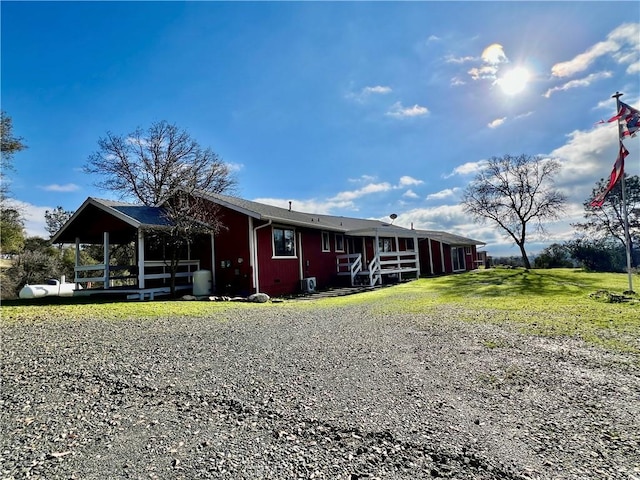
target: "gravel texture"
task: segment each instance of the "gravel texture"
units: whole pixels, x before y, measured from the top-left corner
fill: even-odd
[[[526,336],[511,327],[458,321],[454,310],[441,309],[436,315],[373,315],[366,306],[321,308],[258,305],[216,313],[212,318],[165,318],[150,320],[56,320],[3,325],[0,460],[1,478],[86,479],[152,478],[165,479],[221,478],[226,479],[405,479],[428,478],[483,479],[607,479],[640,480],[640,364],[638,355],[608,352],[575,340]]]

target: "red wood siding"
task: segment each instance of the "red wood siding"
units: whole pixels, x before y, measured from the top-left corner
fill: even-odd
[[[433,239],[419,241],[419,248],[421,271],[421,275],[439,275],[453,273],[453,267],[451,255],[451,246],[447,244],[441,244],[440,242]],[[433,271],[431,270],[431,266],[429,254],[429,245],[431,248],[431,258],[433,267]],[[444,271],[442,266],[443,262],[444,257]]]
[[[272,227],[270,226],[257,230],[258,269],[259,279],[259,288],[260,292],[266,293],[271,296],[279,296],[294,293],[299,291],[299,247],[297,244],[297,235],[298,231],[296,228],[296,258],[283,258],[273,257]]]
[[[302,239],[303,249],[302,253],[303,267],[303,277],[316,277],[317,287],[321,289],[326,288],[334,284],[336,275],[336,256],[344,254],[347,252],[335,252],[335,237],[334,233],[330,233],[330,251],[322,252],[322,233],[318,230],[304,230],[302,233]]]
[[[215,253],[215,293],[222,295],[247,295],[254,292],[253,282],[252,280],[253,274],[250,263],[249,237],[250,239],[248,216],[226,208],[221,207],[219,213],[220,219],[224,227],[214,238]]]
[[[470,247],[465,247],[465,262],[466,270],[473,270],[477,268],[477,266],[475,262],[477,259],[477,255],[476,246],[472,246]],[[467,253],[467,249],[470,249],[470,253],[468,255]]]

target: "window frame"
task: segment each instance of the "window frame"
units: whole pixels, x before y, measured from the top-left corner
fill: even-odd
[[[464,247],[457,246],[459,247],[452,246],[451,251],[452,271],[457,272],[466,271],[466,265]],[[456,268],[456,263],[458,264],[458,268]]]
[[[378,251],[381,253],[393,252],[394,245],[394,241],[393,238],[389,237],[379,237],[378,242]]]
[[[334,244],[335,252],[339,252],[344,253],[345,251],[345,242],[344,235],[342,234],[336,234],[338,233],[334,234]],[[338,245],[338,240],[340,239],[341,241],[341,246]]]
[[[325,231],[321,232],[321,248],[322,252],[330,252],[331,250],[330,237],[329,232],[323,232]]]
[[[282,226],[274,225],[276,226],[272,226],[272,232],[271,236],[272,244],[272,259],[290,259],[297,258],[296,234],[296,230],[292,227]],[[290,231],[292,238],[292,254],[288,254],[284,255],[278,254],[276,250],[276,230],[283,232],[283,238],[286,242],[285,232]]]

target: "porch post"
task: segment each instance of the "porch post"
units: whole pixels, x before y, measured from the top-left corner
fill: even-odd
[[[145,272],[144,263],[145,265],[144,250],[144,233],[140,228],[137,233],[138,233],[138,250],[137,254],[138,258],[138,289],[145,289],[145,277],[144,279]]]
[[[416,257],[417,277],[418,279],[421,275],[421,270],[420,261],[418,237],[415,233],[413,238],[414,242],[414,250]]]
[[[446,273],[445,264],[444,254],[443,243],[444,242],[440,241],[440,245],[441,263],[442,273],[444,274]]]
[[[214,233],[210,233],[211,249],[211,259],[212,281],[212,292],[216,292],[216,283],[215,278],[216,268],[215,245]]]
[[[428,248],[429,258],[430,270],[430,274],[433,275],[435,274],[433,264],[433,255],[431,243],[431,239],[428,237],[427,236]]]
[[[77,267],[81,266],[80,265],[80,238],[76,236],[75,243],[75,262],[74,275],[75,289],[77,290],[79,287],[78,276],[78,272]]]
[[[375,258],[378,263],[380,260],[379,238],[378,230],[376,228],[375,235],[374,254],[374,260]]]
[[[110,261],[109,254],[109,232],[104,231],[103,234],[103,263],[104,267],[103,274],[103,288],[107,290],[110,286],[110,282],[109,277],[110,279],[109,265]]]
[[[258,270],[257,266],[256,243],[256,233],[254,230],[253,217],[248,216],[248,224],[249,246],[249,264],[251,268],[252,278],[252,284],[251,286],[257,294],[258,290]]]
[[[298,243],[299,247],[298,251],[299,261],[299,280],[301,281],[304,277],[303,253],[302,234],[302,232],[298,231]]]

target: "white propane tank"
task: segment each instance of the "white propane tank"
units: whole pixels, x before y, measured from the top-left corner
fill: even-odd
[[[207,296],[212,294],[212,272],[209,270],[198,270],[193,273],[193,296]]]
[[[62,282],[55,279],[49,280],[47,284],[31,285],[27,284],[19,291],[19,298],[24,299],[28,299],[39,298],[47,296],[63,296],[68,297],[73,296],[75,288],[75,283],[67,283],[64,276],[61,277]]]

